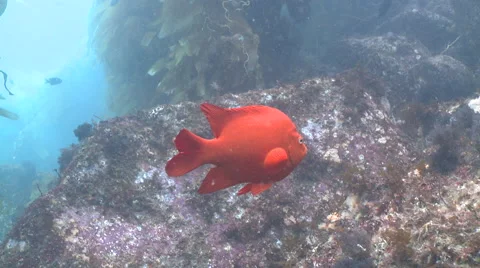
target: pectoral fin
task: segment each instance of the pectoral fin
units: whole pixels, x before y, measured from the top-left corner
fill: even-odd
[[[265,158],[264,161],[264,166],[265,170],[269,173],[275,173],[279,171],[283,168],[285,167],[288,162],[288,156],[286,151],[282,148],[277,147],[269,152]]]
[[[246,194],[251,191],[252,195],[257,195],[263,192],[271,187],[273,183],[260,183],[254,184],[250,183],[246,185],[237,193],[237,195],[241,195]]]

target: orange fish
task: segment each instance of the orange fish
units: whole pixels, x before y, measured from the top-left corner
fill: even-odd
[[[288,116],[279,110],[271,107],[257,105],[231,109],[219,107],[205,102],[201,108],[209,123],[215,137],[211,139],[205,139],[198,136],[186,129],[182,129],[173,141],[179,153],[166,163],[166,171],[169,176],[174,177],[181,176],[205,164],[213,164],[217,167],[211,168],[198,190],[200,194],[212,193],[242,183],[247,183],[237,194],[241,195],[250,192],[255,196],[271,187],[273,183],[281,180],[291,173],[306,155],[307,149],[300,134],[298,133],[294,124]]]

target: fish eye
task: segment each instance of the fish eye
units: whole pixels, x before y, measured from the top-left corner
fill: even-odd
[[[300,144],[304,144],[304,142],[303,138],[299,138],[299,142]]]

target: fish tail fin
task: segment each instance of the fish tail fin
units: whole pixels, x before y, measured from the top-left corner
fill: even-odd
[[[206,142],[206,140],[198,136],[186,129],[182,129],[176,137],[174,141],[175,145],[179,152],[177,155],[167,162],[165,169],[168,175],[168,176],[175,177],[181,176],[187,173],[204,164],[204,161],[202,151]]]

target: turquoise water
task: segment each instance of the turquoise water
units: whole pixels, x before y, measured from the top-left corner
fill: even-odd
[[[59,168],[57,161],[62,149],[78,142],[73,131],[79,124],[109,117],[104,94],[106,85],[102,65],[96,61],[93,52],[88,49],[88,13],[92,4],[90,0],[74,1],[46,0],[9,0],[6,11],[0,18],[0,69],[8,74],[7,87],[15,94],[11,97],[4,88],[2,79],[0,93],[5,99],[0,99],[0,108],[6,109],[18,115],[19,120],[12,120],[0,116],[0,241],[4,237],[29,203],[40,195],[40,191],[47,192],[58,175],[54,170]],[[58,77],[62,79],[63,83],[53,86],[45,83],[45,78]]]
[[[0,92],[6,99],[0,101],[0,106],[18,114],[21,119],[14,121],[0,117],[0,165],[18,164],[28,160],[36,166],[37,172],[50,171],[56,167],[60,149],[77,141],[72,131],[80,124],[98,118],[104,118],[108,116],[104,94],[105,84],[101,65],[95,60],[93,52],[89,51],[87,30],[88,16],[92,0],[70,1],[10,0],[6,11],[0,19],[0,69],[9,74],[9,80],[7,85],[15,95],[11,96],[2,88]],[[44,80],[50,77],[59,77],[64,81],[59,85],[53,86],[46,84]]]

